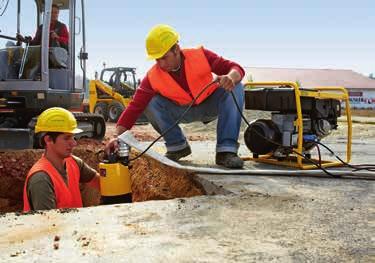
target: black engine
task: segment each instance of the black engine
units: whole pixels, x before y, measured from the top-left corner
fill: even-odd
[[[283,87],[278,88],[255,88],[245,91],[245,109],[267,111],[271,111],[271,119],[259,119],[251,122],[249,127],[245,130],[244,138],[246,145],[255,157],[265,154],[271,154],[277,158],[282,158],[287,156],[292,152],[292,148],[297,146],[298,132],[295,123],[297,117],[295,93],[293,88]],[[315,146],[315,141],[320,141],[320,139],[330,134],[333,129],[337,129],[337,119],[341,113],[341,105],[339,100],[333,99],[318,99],[314,97],[305,97],[301,97],[301,103],[303,122],[303,150],[308,151]]]

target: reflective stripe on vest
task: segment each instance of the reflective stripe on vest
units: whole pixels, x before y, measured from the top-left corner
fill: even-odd
[[[29,200],[27,194],[27,185],[29,178],[37,172],[43,171],[48,174],[51,180],[54,189],[56,200],[56,208],[77,208],[82,207],[82,201],[79,187],[80,171],[78,166],[75,160],[71,157],[66,158],[65,161],[68,180],[68,187],[65,183],[61,175],[51,163],[43,156],[30,170],[27,175],[24,187],[23,199],[24,203],[24,212],[30,211],[30,207]]]
[[[192,95],[191,96],[171,77],[169,73],[164,71],[156,64],[152,67],[148,73],[148,78],[151,84],[152,88],[163,96],[166,97],[180,105],[187,105],[200,93],[203,88],[213,80],[210,66],[204,54],[203,48],[189,49],[183,49],[182,52],[184,56],[184,65],[187,82]],[[195,104],[199,104],[202,102],[217,89],[218,85],[216,83],[212,85],[204,92],[200,96],[196,101]]]

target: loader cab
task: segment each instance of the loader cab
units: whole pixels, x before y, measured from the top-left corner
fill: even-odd
[[[70,109],[77,109],[81,106],[86,85],[86,64],[87,54],[85,50],[85,36],[83,0],[19,0],[10,2],[5,14],[8,18],[0,16],[0,115],[0,127],[2,127],[1,120],[6,117],[13,117],[14,127],[24,127],[31,117],[37,115],[45,109],[54,106],[58,106]],[[50,26],[53,5],[59,6],[59,21],[66,25],[69,35],[69,41],[65,47],[57,46],[50,43],[51,30]],[[40,26],[40,42],[35,44],[22,43],[16,40],[16,33],[26,36],[33,36]],[[76,66],[76,57],[78,57],[80,66]]]
[[[100,76],[100,80],[105,83],[112,87],[114,91],[120,94],[125,98],[129,98],[133,96],[137,87],[139,83],[136,79],[136,68],[126,67],[116,67],[114,68],[107,68],[103,69]]]

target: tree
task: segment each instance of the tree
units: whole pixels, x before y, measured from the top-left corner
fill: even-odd
[[[374,79],[375,79],[374,73],[371,73],[369,76],[369,78]]]

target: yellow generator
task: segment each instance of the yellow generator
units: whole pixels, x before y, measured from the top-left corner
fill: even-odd
[[[330,167],[342,165],[342,162],[338,162],[321,159],[319,148],[320,140],[328,135],[339,126],[337,120],[341,115],[341,104],[345,105],[348,128],[347,135],[346,162],[349,163],[351,158],[351,145],[352,129],[351,116],[348,91],[342,87],[330,87],[300,88],[298,84],[294,82],[250,82],[245,84],[245,109],[271,112],[271,119],[258,119],[250,123],[244,134],[244,138],[246,145],[252,153],[253,157],[243,158],[259,162],[289,166],[304,169],[311,169],[319,167]],[[318,159],[313,159],[310,152],[316,146],[318,150]]]
[[[125,143],[119,139],[118,141],[119,145],[118,151],[116,153],[112,153],[99,163],[100,184],[101,198],[101,203],[104,204],[131,203],[132,199],[131,180],[129,170],[129,155],[130,147]]]

